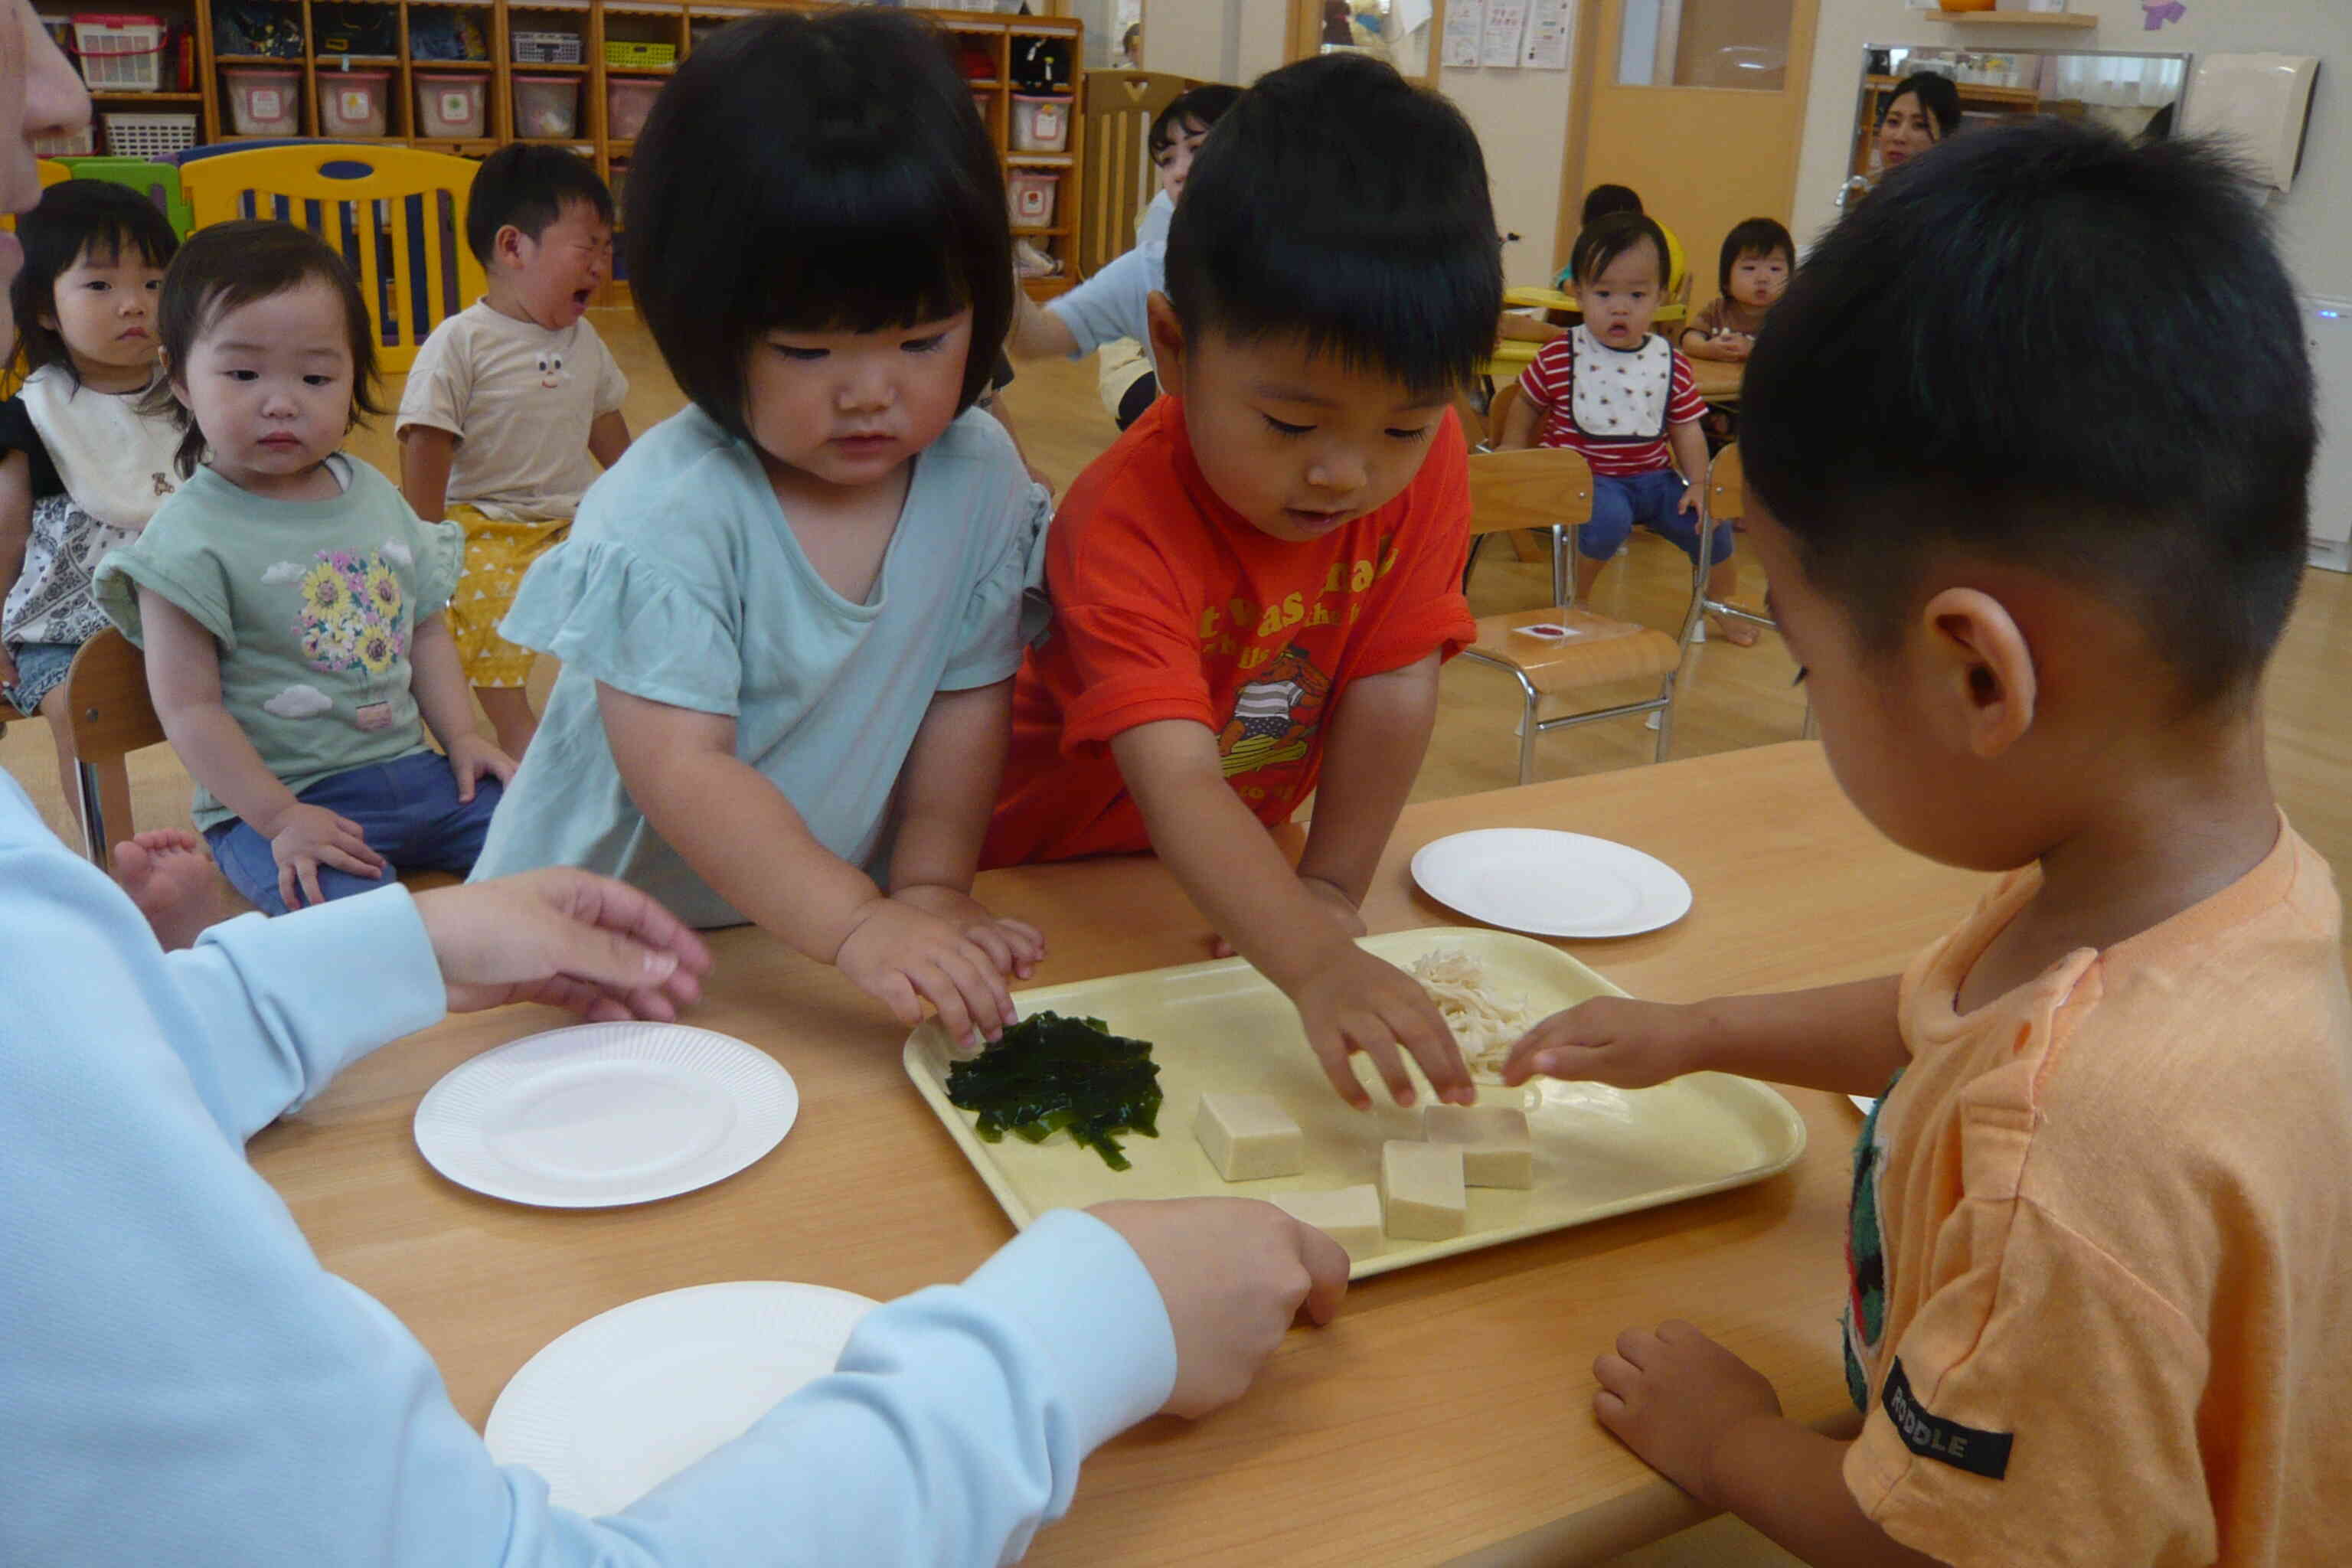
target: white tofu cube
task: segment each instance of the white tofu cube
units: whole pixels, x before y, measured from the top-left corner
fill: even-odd
[[[1223,1181],[1233,1183],[1302,1173],[1305,1162],[1304,1136],[1296,1121],[1274,1098],[1259,1094],[1202,1093],[1194,1122],[1193,1132]]]
[[[1383,1220],[1378,1188],[1368,1184],[1329,1191],[1297,1191],[1270,1194],[1270,1200],[1296,1218],[1326,1233],[1353,1256],[1376,1251],[1383,1245]]]
[[[1534,1156],[1529,1128],[1523,1110],[1498,1106],[1456,1106],[1433,1102],[1423,1109],[1423,1136],[1432,1144],[1454,1145],[1462,1148],[1466,1184],[1478,1187],[1528,1189],[1533,1186]]]
[[[1387,1235],[1403,1239],[1442,1240],[1462,1236],[1466,1226],[1466,1198],[1462,1150],[1457,1146],[1391,1140],[1382,1144],[1381,1185]]]

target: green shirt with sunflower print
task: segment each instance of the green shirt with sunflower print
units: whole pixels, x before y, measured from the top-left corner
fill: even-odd
[[[455,588],[463,563],[464,537],[456,523],[420,521],[390,481],[368,464],[339,455],[329,463],[345,488],[331,500],[292,502],[257,497],[204,467],[157,510],[139,538],[110,554],[95,577],[98,602],[131,641],[142,643],[137,593],[150,588],[180,607],[214,637],[218,647],[223,702],[276,776],[297,795],[326,778],[426,749],[425,731],[411,687],[410,647],[416,623],[442,610]],[[200,830],[235,819],[233,814],[199,784],[192,811]]]

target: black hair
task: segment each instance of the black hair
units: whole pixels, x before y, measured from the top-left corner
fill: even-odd
[[[1670,254],[1661,226],[1645,216],[1622,212],[1603,216],[1582,230],[1571,249],[1570,275],[1579,281],[1597,279],[1619,258],[1645,242],[1654,247],[1658,261],[1658,282],[1662,295],[1669,280],[1671,270]]]
[[[1210,129],[1242,97],[1242,89],[1227,84],[1209,83],[1189,88],[1171,101],[1153,120],[1147,140],[1147,153],[1154,163],[1189,128]]]
[[[1951,137],[1961,124],[1962,110],[1958,88],[1950,77],[1937,72],[1921,70],[1905,77],[1885,99],[1879,123],[1883,125],[1900,99],[1907,95],[1916,97],[1921,108],[1936,123],[1938,142]]]
[[[79,384],[79,374],[59,330],[40,319],[56,317],[55,283],[87,254],[103,262],[118,261],[128,248],[155,268],[168,267],[179,242],[164,215],[146,196],[121,184],[76,178],[47,188],[37,205],[19,217],[16,233],[24,253],[20,269],[9,288],[11,309],[28,371],[57,363]]]
[[[1616,214],[1642,215],[1644,210],[1641,196],[1630,187],[1616,184],[1603,184],[1593,186],[1585,195],[1580,216],[1580,228],[1588,228],[1601,218]]]
[[[1480,144],[1458,109],[1434,92],[1409,84],[1388,65],[1357,53],[1312,58],[1268,73],[1244,93],[1202,145],[1171,226],[1166,262],[1167,294],[1189,339],[1214,332],[1239,341],[1300,338],[1310,354],[1333,354],[1347,367],[1385,374],[1417,391],[1454,390],[1471,382],[1491,349],[1502,302],[1500,247]]]
[[[589,161],[563,147],[510,142],[481,162],[467,196],[466,237],[470,250],[486,268],[494,264],[497,234],[509,225],[535,242],[549,226],[562,220],[566,205],[585,203],[607,226],[614,221],[614,206],[609,189]]]
[[[1851,616],[1864,647],[1882,651],[1899,642],[1929,562],[1944,554],[2013,563],[2072,581],[2136,617],[2192,710],[2250,692],[2290,612],[2305,559],[2309,471],[2316,441],[2313,384],[2292,283],[2241,171],[2215,144],[2176,141],[2136,148],[2105,131],[2046,120],[1969,134],[1900,167],[1822,240],[1767,321],[1744,375],[1741,442],[1748,482],[1791,536],[1806,574]]]
[[[385,412],[376,399],[377,364],[373,329],[356,280],[341,257],[316,236],[287,223],[258,219],[225,222],[196,230],[181,247],[166,271],[158,326],[159,343],[170,381],[147,405],[146,412],[169,413],[185,433],[177,456],[182,476],[191,475],[205,453],[206,440],[187,407],[171,394],[172,384],[183,386],[190,356],[199,338],[226,312],[321,279],[336,290],[343,306],[353,369],[352,405],[344,428],[355,426],[363,416]]]
[[[912,14],[849,7],[819,13],[779,13],[733,23],[696,47],[658,97],[635,145],[624,241],[633,296],[677,384],[704,413],[738,438],[749,438],[744,405],[747,359],[761,333],[775,330],[880,331],[972,311],[960,412],[982,396],[1012,319],[1014,283],[1003,183],[990,140],[942,32]]]
[[[1719,292],[1727,298],[1730,296],[1733,268],[1745,256],[1769,257],[1785,253],[1793,272],[1797,251],[1790,231],[1775,219],[1756,216],[1736,225],[1725,237],[1719,258]]]

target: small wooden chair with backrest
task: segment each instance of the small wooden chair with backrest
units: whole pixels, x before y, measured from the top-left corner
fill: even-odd
[[[1483,416],[1484,438],[1473,444],[1473,451],[1494,452],[1506,431],[1508,416],[1522,395],[1516,377],[1507,379],[1494,390]],[[1554,603],[1570,604],[1570,584],[1562,547],[1566,531],[1559,526],[1549,529],[1553,595]],[[1508,539],[1517,561],[1529,562],[1538,558],[1536,546],[1527,532],[1514,532]],[[1465,592],[1470,567],[1474,565],[1483,535],[1474,535],[1465,574]]]
[[[1659,714],[1655,759],[1664,761],[1671,750],[1677,672],[1700,612],[1695,596],[1685,615],[1679,636],[1569,606],[1559,595],[1549,608],[1479,617],[1477,638],[1463,657],[1505,669],[1518,681],[1523,697],[1518,782],[1533,783],[1536,737],[1549,730],[1653,712]],[[1472,454],[1469,459],[1473,536],[1533,527],[1554,530],[1556,559],[1564,560],[1571,532],[1591,515],[1593,490],[1591,471],[1580,454],[1563,448]],[[1538,716],[1541,701],[1613,683],[1657,680],[1656,696],[1548,718]],[[1529,636],[1523,628],[1547,624],[1565,626],[1568,636],[1552,639]]]
[[[468,306],[487,289],[486,273],[465,242],[467,200],[477,165],[468,159],[400,147],[316,144],[233,153],[190,162],[181,168],[182,187],[197,229],[244,217],[273,217],[296,224],[319,236],[351,265],[374,321],[379,367],[387,373],[406,371],[435,325]]]
[[[1106,69],[1087,71],[1084,119],[1084,166],[1080,172],[1082,221],[1076,247],[1077,275],[1088,278],[1133,246],[1136,224],[1159,190],[1158,180],[1149,150],[1149,133],[1153,119],[1182,92],[1198,84],[1192,79],[1167,73]]]
[[[1712,560],[1712,541],[1716,528],[1745,516],[1746,498],[1743,460],[1737,441],[1724,447],[1710,462],[1701,507],[1699,562]],[[1701,611],[1778,632],[1777,623],[1772,617],[1732,603],[1706,596],[1706,570],[1701,567],[1694,569]],[[1801,732],[1809,739],[1818,731],[1809,696]]]
[[[66,680],[68,737],[77,761],[80,792],[79,815],[86,855],[102,869],[110,869],[110,845],[133,832],[127,761],[129,754],[168,740],[148,692],[142,652],[118,630],[110,628],[90,638],[75,657]]]

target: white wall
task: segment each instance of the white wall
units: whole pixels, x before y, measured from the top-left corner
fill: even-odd
[[[1822,0],[1795,207],[1797,234],[1803,239],[1835,217],[1833,197],[1845,174],[1864,45],[1904,44],[2119,52],[2276,52],[2316,55],[2323,58],[2301,174],[2276,210],[2288,258],[2306,291],[2352,297],[2352,0],[2191,0],[2185,19],[2148,33],[2139,0],[2073,0],[2069,9],[2099,16],[2095,29],[1955,27],[1895,0]]]
[[[1503,249],[1507,285],[1545,286],[1551,282],[1564,153],[1570,121],[1572,73],[1530,68],[1444,68],[1440,87],[1461,109],[1479,137],[1486,162],[1497,223],[1503,232],[1522,237]]]
[[[1505,249],[1507,276],[1512,285],[1550,282],[1571,74],[1507,68],[1444,70],[1441,89],[1458,104],[1482,141],[1500,228],[1524,237]],[[1146,0],[1146,63],[1153,70],[1244,84],[1282,63],[1287,48],[1288,0]],[[1227,59],[1238,60],[1238,72],[1225,69]]]

